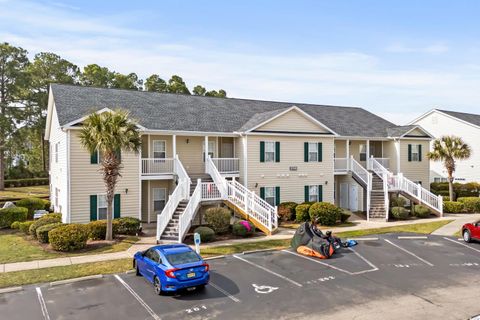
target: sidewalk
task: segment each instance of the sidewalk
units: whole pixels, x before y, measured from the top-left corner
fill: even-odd
[[[125,251],[120,252],[60,258],[3,264],[0,264],[0,273],[7,272],[37,269],[60,266],[65,266],[77,264],[132,258],[135,253],[147,249],[157,243],[155,237],[144,237]],[[455,220],[445,226],[440,228],[431,234],[439,235],[450,236],[459,231],[462,225],[468,222],[476,221],[480,219],[480,214],[446,214],[444,218],[430,219],[428,220],[422,219],[411,221],[383,222],[368,222],[362,219],[351,220],[358,224],[350,227],[330,228],[322,228],[322,230],[330,230],[335,233],[349,231],[375,228],[390,227],[402,225],[414,224],[445,220]],[[290,239],[296,231],[293,229],[279,228],[279,231],[273,235],[244,239],[235,239],[216,242],[212,244],[207,244],[201,245],[201,248],[224,246],[232,245],[240,243],[246,243],[271,240],[277,240]]]

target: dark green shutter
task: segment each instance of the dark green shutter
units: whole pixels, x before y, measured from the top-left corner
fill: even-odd
[[[411,162],[412,160],[412,145],[410,144],[408,144],[408,161]]]
[[[309,162],[309,146],[308,142],[304,142],[304,162]]]
[[[260,198],[264,200],[265,200],[265,189],[264,187],[260,187]]]
[[[96,221],[97,219],[97,195],[90,195],[90,221]]]
[[[280,142],[275,142],[275,162],[280,162]]]
[[[91,164],[98,164],[98,151],[96,150],[92,153],[91,154]]]
[[[264,141],[260,141],[260,162],[265,162],[265,143]]]
[[[318,143],[318,162],[322,162],[323,158],[323,145],[322,143]]]
[[[304,186],[304,200],[305,202],[309,202],[309,186],[307,185],[308,186]]]
[[[121,207],[120,194],[115,194],[114,197],[114,218],[120,218],[120,211]]]
[[[420,143],[418,146],[418,158],[419,160],[417,161],[422,161],[422,146]]]
[[[321,202],[323,201],[323,187],[322,185],[318,185],[318,201]]]
[[[277,207],[280,203],[280,187],[278,186],[276,187],[275,188],[275,204]]]

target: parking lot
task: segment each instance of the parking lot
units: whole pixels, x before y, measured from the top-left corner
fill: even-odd
[[[291,250],[269,251],[235,255],[209,261],[211,268],[211,282],[204,291],[185,292],[179,295],[157,296],[148,282],[132,273],[105,276],[101,278],[53,286],[46,284],[28,286],[17,292],[0,294],[0,316],[6,319],[209,319],[236,319],[252,317],[263,319],[315,318],[328,317],[350,308],[354,310],[375,302],[384,301],[393,313],[397,306],[402,312],[402,318],[410,318],[409,313],[421,306],[425,315],[434,315],[436,311],[445,319],[464,319],[480,313],[480,303],[470,303],[467,297],[458,297],[465,304],[446,308],[441,303],[442,299],[453,303],[452,298],[441,294],[432,294],[433,290],[455,293],[458,288],[469,289],[477,300],[480,293],[480,243],[466,244],[453,238],[429,236],[425,238],[401,238],[406,235],[383,235],[376,239],[361,241],[351,249],[342,249],[330,260],[321,260],[301,256]],[[388,301],[406,296],[415,301],[407,308],[401,305],[388,306]],[[368,313],[370,309],[365,308],[359,318],[391,318],[385,313]]]

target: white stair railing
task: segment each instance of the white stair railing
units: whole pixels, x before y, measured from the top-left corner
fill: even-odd
[[[175,173],[178,177],[178,186],[182,185],[182,194],[184,198],[184,199],[188,199],[190,194],[190,190],[191,180],[186,171],[178,156],[179,155],[175,155],[174,162],[174,169]]]
[[[183,182],[178,184],[174,191],[170,196],[164,208],[161,213],[157,215],[157,241],[159,241],[161,236],[169,222],[172,218],[175,211],[180,201],[184,199],[183,192],[184,194],[184,185],[182,185],[187,183]]]
[[[227,180],[223,177],[222,177],[220,173],[216,167],[210,156],[208,156],[206,160],[205,167],[205,169],[206,173],[210,175],[215,183],[223,199],[226,199],[227,195],[227,187],[226,182]]]
[[[389,204],[388,187],[388,183],[389,179],[394,175],[384,167],[381,162],[378,161],[378,159],[372,157],[369,159],[370,163],[369,167],[370,165],[371,170],[381,178],[383,183],[384,198],[385,216],[387,221],[389,218]]]
[[[186,233],[190,227],[191,223],[194,218],[195,214],[202,199],[202,184],[201,179],[197,179],[197,184],[192,195],[191,195],[188,203],[183,213],[179,218],[178,231],[178,242],[181,243],[184,238]]]
[[[359,163],[351,156],[350,163],[350,170],[361,180],[362,180],[366,187],[366,202],[367,221],[369,221],[370,217],[369,218],[370,208],[371,197],[372,181],[372,174]]]

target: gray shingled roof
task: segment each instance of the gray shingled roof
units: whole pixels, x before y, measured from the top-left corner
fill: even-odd
[[[398,126],[390,128],[387,129],[387,132],[390,137],[399,137],[403,135],[409,131],[416,127],[419,127],[416,125],[407,125],[403,126]]]
[[[118,108],[128,109],[141,126],[154,130],[225,132],[243,131],[260,123],[294,105],[342,136],[381,137],[386,137],[390,136],[387,131],[398,126],[363,109],[356,107],[344,107],[282,102],[250,100],[246,99],[205,97],[186,95],[158,93],[129,90],[111,89],[66,85],[52,84],[51,88],[61,126],[79,119],[91,112],[107,108],[113,109]]]
[[[480,126],[480,115],[478,114],[465,113],[452,111],[444,110],[439,110],[438,108],[438,111],[442,112],[462,120],[468,122],[477,126]]]

